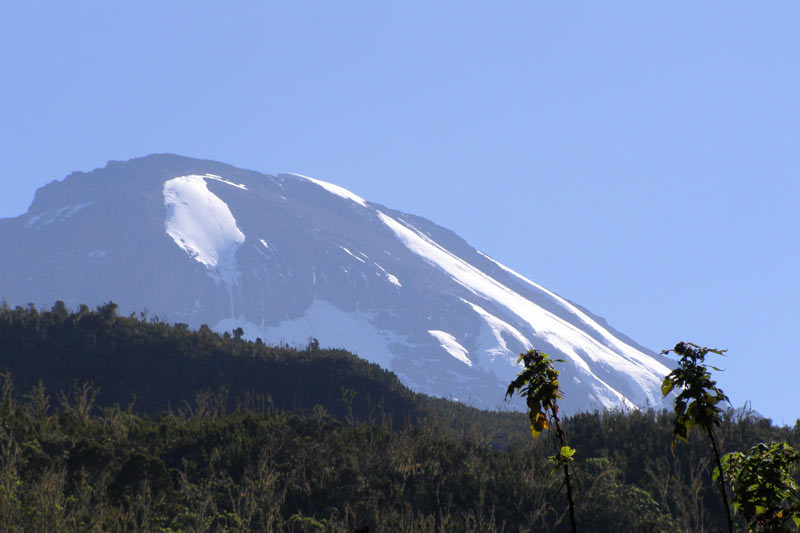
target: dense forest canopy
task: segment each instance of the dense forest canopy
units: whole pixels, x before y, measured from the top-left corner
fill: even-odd
[[[59,302],[49,310],[4,306],[0,310],[0,368],[3,372],[0,412],[0,522],[7,531],[139,530],[144,531],[350,531],[367,527],[374,531],[562,531],[568,528],[562,490],[547,461],[556,444],[550,435],[531,441],[526,413],[477,410],[457,403],[412,393],[391,373],[343,351],[320,349],[313,340],[303,349],[245,341],[237,331],[220,335],[203,326],[198,331],[143,316],[118,317],[114,303],[71,311]],[[708,447],[698,434],[670,453],[674,417],[667,411],[581,412],[562,421],[575,455],[577,521],[580,531],[710,531],[724,526],[723,510],[709,473],[713,467]],[[781,428],[746,411],[727,410],[723,417],[719,440],[723,451],[744,450],[761,441],[782,441],[800,447],[800,424]]]

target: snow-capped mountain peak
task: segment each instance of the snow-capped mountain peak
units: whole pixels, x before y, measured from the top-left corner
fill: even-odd
[[[333,194],[354,202],[364,207],[367,207],[366,201],[363,198],[340,186],[321,180],[295,173],[289,173],[286,175],[294,176],[305,179],[321,187],[327,191]]]
[[[274,343],[305,344],[313,337],[325,346],[346,348],[393,371],[414,390],[493,408],[502,405],[506,385],[518,373],[517,354],[535,347],[563,359],[564,411],[661,403],[660,382],[668,371],[666,360],[637,346],[588,313],[467,244],[455,234],[424,219],[374,204],[335,184],[298,174],[267,175],[214,162],[169,155],[156,155],[107,166],[88,173],[76,173],[39,190],[28,214],[0,221],[4,270],[0,271],[0,296],[12,304],[50,304],[58,298],[71,304],[115,301],[126,311],[150,310],[163,319],[227,330],[242,327],[246,336]]]

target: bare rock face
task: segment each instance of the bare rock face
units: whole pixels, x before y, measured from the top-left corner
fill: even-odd
[[[39,189],[26,215],[0,221],[0,296],[11,305],[50,305],[59,298],[71,305],[117,302],[124,313],[147,311],[163,320],[198,326],[206,324],[219,331],[241,327],[247,337],[267,342],[305,345],[313,337],[323,346],[345,348],[398,374],[401,380],[416,391],[456,399],[484,408],[502,407],[505,388],[518,371],[516,356],[533,347],[565,360],[561,365],[565,412],[661,404],[660,383],[670,363],[610,328],[605,322],[471,247],[457,235],[425,219],[374,204],[336,185],[295,174],[269,175],[212,162],[171,155],[154,155],[125,162],[111,162],[104,168],[72,175]]]

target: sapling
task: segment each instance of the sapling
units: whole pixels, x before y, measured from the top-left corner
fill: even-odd
[[[529,411],[529,426],[532,437],[536,439],[542,432],[550,426],[550,421],[554,425],[559,443],[559,452],[549,459],[555,464],[554,471],[562,466],[563,470],[572,532],[576,533],[576,521],[570,475],[570,469],[575,450],[567,445],[566,436],[560,424],[557,400],[562,398],[558,379],[559,371],[553,367],[553,362],[564,362],[559,359],[551,360],[548,355],[538,350],[531,350],[519,356],[517,363],[523,362],[524,368],[507,388],[506,398],[512,397],[514,392],[525,398]]]
[[[702,430],[709,438],[716,463],[716,468],[722,472],[718,440],[715,431],[721,424],[721,408],[717,405],[723,401],[730,404],[729,399],[711,378],[704,360],[708,353],[723,355],[726,350],[708,348],[685,342],[680,342],[671,350],[661,351],[665,355],[672,351],[681,357],[676,368],[666,376],[662,384],[662,393],[664,398],[675,389],[678,393],[675,399],[675,419],[673,432],[672,447],[674,454],[674,447],[678,439],[688,442],[689,432],[696,427]],[[726,512],[728,531],[733,533],[733,523],[723,474],[718,477],[719,487]],[[721,370],[711,366],[715,371]]]

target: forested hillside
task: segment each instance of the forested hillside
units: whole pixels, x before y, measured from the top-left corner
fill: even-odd
[[[51,310],[3,307],[0,311],[0,370],[5,371],[0,409],[0,525],[7,531],[139,530],[144,531],[352,531],[362,527],[373,531],[560,531],[568,528],[559,478],[550,475],[554,444],[549,435],[532,442],[523,413],[482,411],[409,392],[393,374],[343,351],[320,349],[312,339],[304,350],[242,340],[237,332],[220,336],[203,327],[198,331],[141,316],[117,317],[115,304],[71,311],[58,302]],[[581,413],[565,420],[566,431],[576,454],[578,522],[580,531],[710,531],[725,525],[721,504],[710,479],[711,461],[707,445],[698,434],[671,452],[672,416],[664,411]],[[729,411],[720,430],[723,451],[742,450],[759,441],[785,440],[797,448],[800,444],[800,422],[792,428],[774,427],[769,420]]]
[[[180,409],[200,391],[220,392],[225,389],[231,407],[253,395],[271,396],[274,407],[283,410],[310,408],[321,403],[336,416],[344,417],[346,409],[341,396],[349,390],[357,391],[350,406],[360,420],[381,404],[400,422],[405,418],[419,416],[414,396],[393,374],[342,350],[320,350],[312,338],[305,349],[267,346],[260,342],[247,342],[234,332],[218,335],[205,326],[192,332],[183,324],[167,324],[155,318],[117,316],[115,303],[109,303],[91,311],[85,306],[72,313],[59,301],[50,311],[40,312],[33,308],[3,309],[0,319],[0,367],[11,371],[20,389],[27,390],[41,380],[50,391],[68,389],[74,382],[90,380],[99,389],[97,401],[100,405],[120,404],[126,406],[133,401],[136,413],[156,415],[170,408]]]

